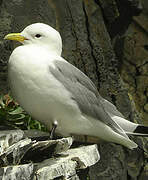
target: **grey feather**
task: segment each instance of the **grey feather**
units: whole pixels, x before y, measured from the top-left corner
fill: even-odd
[[[66,89],[70,92],[72,96],[71,98],[76,101],[82,113],[101,121],[112,128],[115,131],[123,136],[127,137],[127,136],[121,127],[115,122],[114,122],[105,110],[103,105],[102,104],[102,98],[99,94],[98,90],[97,89],[91,80],[82,72],[74,66],[71,64],[65,61],[58,61],[58,60],[53,62],[56,68],[51,67],[53,66],[49,66],[50,71],[56,79],[62,83]]]
[[[112,103],[101,97],[101,101],[106,112],[107,112],[111,115],[120,116],[118,117],[125,118],[117,109],[115,105],[112,104]]]

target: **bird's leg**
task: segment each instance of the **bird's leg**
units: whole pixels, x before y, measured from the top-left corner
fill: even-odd
[[[58,122],[55,120],[52,124],[52,128],[50,134],[50,139],[53,139],[56,128],[57,128]]]

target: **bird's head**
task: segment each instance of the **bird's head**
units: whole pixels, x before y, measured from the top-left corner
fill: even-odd
[[[56,52],[56,54],[61,55],[62,47],[62,42],[61,37],[58,31],[57,31],[53,28],[50,26],[46,24],[40,23],[35,23],[28,26],[20,33],[12,33],[5,36],[4,39],[11,40],[19,41],[20,42],[24,45],[32,44],[47,48],[50,51]]]

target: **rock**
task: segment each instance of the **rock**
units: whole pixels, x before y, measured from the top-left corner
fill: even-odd
[[[78,180],[79,178],[77,174],[77,171],[91,166],[98,162],[100,158],[96,145],[91,145],[89,146],[85,146],[68,150],[63,153],[60,153],[60,156],[56,158],[56,157],[49,159],[42,161],[44,162],[32,164],[34,163],[31,163],[22,165],[12,166],[11,166],[0,168],[0,178],[5,180],[9,179],[13,180],[24,179],[29,180],[33,179],[44,180],[46,179],[51,180],[55,178],[64,178],[68,180]]]
[[[148,114],[148,103],[144,105],[144,109]]]
[[[127,180],[128,178],[128,176],[132,178],[130,179],[137,179],[140,173],[144,158],[143,155],[143,151],[139,149],[135,149],[131,151],[127,149],[123,149],[121,146],[113,144],[110,143],[110,144],[107,143],[99,146],[100,157],[101,157],[99,162],[94,166],[90,167],[89,172],[89,174],[91,178],[91,180],[112,180],[110,179],[117,180]],[[135,141],[142,147],[140,140],[139,141]],[[123,152],[126,151],[126,154]],[[115,169],[115,173],[114,171]]]
[[[133,21],[130,25],[125,35],[123,44],[122,52],[119,58],[120,59],[122,59],[122,65],[120,65],[121,71],[121,75],[124,81],[127,85],[129,92],[133,98],[132,98],[135,102],[136,107],[139,112],[141,117],[143,121],[143,123],[148,124],[146,115],[147,116],[148,116],[145,104],[147,104],[147,89],[148,79],[148,58],[147,60],[148,54],[147,46],[148,44],[147,30],[148,28],[148,17],[147,13],[146,13],[148,9],[147,6],[147,1],[144,0],[142,1],[143,5],[144,9],[145,9],[139,16],[133,17]],[[133,66],[135,70],[133,72]]]
[[[131,151],[128,151],[128,154],[126,158],[127,160],[127,167],[128,173],[130,176],[131,177],[134,179],[138,177],[140,173],[141,169],[141,166],[143,166],[143,159],[144,161],[143,153],[141,149],[137,148],[138,149],[134,149],[131,153]],[[139,142],[138,144],[140,144]]]
[[[148,87],[146,90],[146,95],[148,98]]]
[[[139,25],[147,31],[147,25],[148,27],[147,19],[146,15],[142,14],[139,16],[134,18],[134,21],[136,21],[136,23],[134,22],[130,25],[126,34],[124,42],[124,48],[123,57],[124,57],[132,64],[137,66],[135,67],[139,67],[143,65],[147,62],[147,56],[148,52],[144,47],[147,43],[147,34],[142,31],[141,30],[139,26],[137,26],[137,22],[139,21],[141,23]],[[143,27],[141,24],[145,24],[146,27]]]
[[[143,170],[139,178],[139,180],[147,180],[148,178],[148,164],[146,165],[145,165]]]
[[[139,91],[141,90],[137,91],[133,94],[133,98],[136,105],[137,110],[141,113],[143,113],[143,108],[144,106],[147,102],[147,98],[144,93],[145,92],[141,92]]]
[[[20,164],[21,161],[26,152],[30,149],[33,143],[32,141],[31,143],[31,139],[25,139],[21,140],[16,143],[15,143],[8,148],[7,149],[7,150],[3,152],[0,156],[0,166],[4,166],[13,165]]]
[[[141,75],[140,75],[136,77],[137,89],[138,92],[140,93],[146,91],[148,83],[148,79],[147,76]]]
[[[83,169],[91,166],[98,162],[100,158],[96,145],[91,145],[89,146],[83,146],[78,148],[70,149],[65,152],[62,152],[60,155],[64,157],[50,159],[48,160],[43,161],[42,163],[36,164],[36,175],[37,179],[41,180],[58,178],[59,177],[63,177],[66,179],[76,174],[76,169]]]
[[[99,161],[100,157],[98,152],[97,145],[91,145],[74,148],[70,148],[72,144],[73,140],[71,137],[54,140],[50,140],[42,141],[31,140],[31,138],[38,138],[37,131],[30,132],[29,130],[24,132],[20,130],[10,131],[1,131],[1,137],[0,141],[1,145],[0,166],[0,171],[1,179],[10,179],[14,180],[21,179],[28,179],[26,180],[36,179],[41,180],[58,178],[62,177],[68,180],[79,180],[79,173],[83,174],[82,173],[83,169],[86,169],[94,164]],[[46,137],[47,133],[40,132],[41,135]],[[83,175],[87,177],[87,174]]]
[[[20,140],[24,138],[24,132],[21,130],[10,130],[8,131],[0,131],[0,155],[7,151],[9,147],[15,143],[16,143]]]
[[[121,146],[113,144],[110,143],[110,144],[107,143],[99,146],[100,156],[101,158],[99,162],[94,166],[90,167],[89,174],[91,178],[91,180],[112,180],[110,179],[117,180],[126,180],[127,178],[126,166],[125,157],[126,159],[123,148]]]
[[[142,119],[143,124],[148,125],[148,121],[147,123],[148,119],[148,113],[144,111],[145,112],[141,112],[140,115]]]
[[[141,75],[143,75],[148,76],[148,60],[145,60],[146,63],[139,67],[139,71]]]
[[[65,138],[54,140],[50,140],[34,142],[30,148],[25,154],[22,160],[23,161],[27,161],[32,160],[34,162],[39,162],[44,160],[45,159],[49,158],[53,156],[69,149],[72,144],[72,140],[73,141],[71,137],[67,138]]]
[[[122,65],[122,69],[123,69],[125,70],[121,70],[121,75],[123,79],[124,82],[128,85],[128,89],[131,88],[135,89],[132,91],[130,90],[128,91],[134,93],[136,90],[135,78],[136,74],[136,67],[128,62],[125,58]]]
[[[100,3],[104,13],[105,17],[108,21],[110,23],[111,23],[117,19],[115,18],[118,18],[120,14],[118,8],[117,9],[117,4],[115,0],[111,0],[107,2],[108,1],[100,0]]]
[[[32,179],[34,175],[34,165],[31,163],[27,164],[14,166],[9,166],[0,168],[0,179],[9,180],[32,180]]]
[[[0,165],[2,166],[20,164],[20,162],[29,161],[31,160],[35,162],[39,162],[56,154],[60,153],[69,149],[72,144],[72,138],[70,137],[68,138],[64,138],[56,140],[51,140],[41,141],[37,142],[27,138],[25,139],[20,140],[12,145],[11,145],[1,153],[0,158]]]

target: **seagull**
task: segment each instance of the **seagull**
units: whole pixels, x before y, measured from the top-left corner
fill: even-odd
[[[61,57],[62,47],[62,40],[59,32],[47,24],[39,23],[35,23],[28,26],[20,33],[13,33],[6,35],[4,39],[9,40],[14,40],[19,41],[22,45],[15,48],[10,56],[8,66],[8,78],[13,97],[14,97],[24,110],[34,118],[46,125],[50,131],[55,123],[56,127],[56,132],[64,136],[70,136],[71,134],[92,136],[97,137],[109,142],[120,144],[130,149],[137,148],[137,144],[133,141],[129,139],[128,135],[130,134],[143,136],[148,135],[148,127],[138,124],[133,123],[125,119],[124,117],[117,109],[114,105],[102,97],[99,93],[93,82],[81,71]]]

